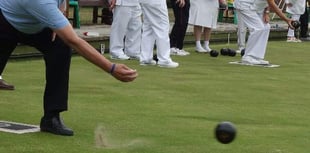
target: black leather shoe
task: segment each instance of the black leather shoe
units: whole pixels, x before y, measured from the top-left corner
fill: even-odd
[[[42,117],[40,125],[40,128],[42,132],[47,132],[52,133],[58,135],[69,136],[73,136],[74,133],[73,130],[70,129],[65,126],[62,120],[58,117],[54,117],[46,119],[47,118]]]
[[[2,79],[0,79],[0,89],[5,90],[14,90],[14,88],[15,90],[14,85],[11,85],[7,83]]]

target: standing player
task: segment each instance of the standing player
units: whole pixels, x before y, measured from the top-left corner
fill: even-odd
[[[253,0],[249,1],[239,0],[234,0],[234,6],[237,12],[238,21],[243,21],[245,25],[249,30],[249,37],[247,42],[245,54],[242,58],[242,62],[248,64],[269,64],[269,62],[264,59],[268,40],[270,31],[269,16],[269,8],[275,11],[276,14],[283,20],[288,23],[289,26],[293,28],[291,24],[292,20],[287,18],[277,6],[273,0]]]
[[[209,52],[212,50],[209,46],[209,41],[211,37],[211,33],[212,29],[215,29],[217,25],[218,12],[219,6],[219,1],[217,0],[191,0],[190,3],[190,7],[189,24],[194,26],[194,32],[196,44],[196,52],[204,53]],[[202,47],[201,42],[201,36],[203,32],[204,45]]]
[[[113,20],[111,28],[110,39],[110,50],[111,58],[114,59],[124,60],[133,59],[139,59],[140,54],[141,42],[141,30],[142,24],[141,17],[142,11],[138,0],[111,0],[111,7],[114,8],[113,13]]]
[[[170,28],[168,12],[166,0],[139,0],[142,8],[143,18],[143,26],[141,50],[140,65],[156,65],[156,63],[153,59],[153,53],[154,45],[156,44],[157,55],[158,61],[158,66],[163,67],[171,68],[175,68],[179,66],[179,64],[173,61],[170,57],[170,47],[169,30]]]
[[[175,21],[170,34],[170,43],[171,49],[170,54],[173,55],[178,55],[183,56],[191,54],[183,49],[184,40],[186,32],[188,25],[189,12],[190,4],[189,0],[171,0],[171,5],[174,13]]]
[[[286,4],[286,12],[290,14],[291,15],[291,19],[295,21],[299,21],[301,15],[304,14],[306,5],[306,0],[285,0]],[[287,38],[287,42],[301,42],[301,40],[295,37],[295,33],[293,28],[288,28]]]

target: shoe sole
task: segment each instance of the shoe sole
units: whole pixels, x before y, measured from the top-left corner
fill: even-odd
[[[59,131],[55,131],[47,128],[42,128],[41,126],[40,131],[42,132],[53,133],[51,134],[66,136],[72,136],[74,135],[73,131],[72,133],[66,133],[68,134],[57,132]]]
[[[175,66],[163,65],[158,64],[159,67],[168,68],[176,68],[180,65]]]
[[[124,59],[122,58],[110,57],[111,59],[116,60],[129,60],[131,58]]]
[[[152,64],[154,63],[140,63],[141,66],[152,66],[156,65],[156,63]]]
[[[1,85],[0,90],[15,90],[15,88],[13,87],[2,87]]]

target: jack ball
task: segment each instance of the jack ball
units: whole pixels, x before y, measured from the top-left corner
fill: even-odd
[[[216,126],[215,131],[215,136],[217,140],[221,143],[225,144],[229,144],[230,143],[235,139],[236,135],[237,132],[235,127],[233,123],[226,121],[220,123]]]

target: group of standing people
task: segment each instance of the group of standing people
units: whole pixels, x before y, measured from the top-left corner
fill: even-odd
[[[210,52],[209,42],[211,35],[211,29],[216,28],[219,4],[219,1],[192,0],[171,0],[170,2],[174,13],[175,21],[170,34],[169,33],[170,25],[166,0],[111,0],[111,7],[113,10],[113,22],[111,27],[110,52],[111,59],[117,59],[121,60],[136,59],[140,60],[140,65],[157,65],[161,67],[166,67],[173,68],[178,67],[179,63],[173,62],[169,55],[178,55],[183,56],[191,54],[183,49],[184,40],[187,28],[189,24],[194,26],[194,32],[196,43],[196,52],[205,53]],[[154,44],[156,44],[156,51],[158,62],[153,60],[153,54]],[[201,44],[201,37],[203,33],[204,45]],[[142,19],[138,17],[142,15]]]
[[[156,62],[152,59],[154,44],[156,44],[158,61],[157,65],[164,67],[177,67],[178,63],[172,61],[169,55],[179,55],[184,56],[190,54],[182,48],[186,31],[188,25],[192,25],[194,30],[195,44],[195,51],[199,53],[207,53],[211,51],[210,45],[210,41],[212,29],[216,29],[217,23],[219,4],[225,2],[222,0],[209,1],[203,0],[171,0],[171,4],[174,14],[175,22],[168,38],[169,28],[169,20],[167,8],[165,0],[150,1],[142,0],[134,0],[135,6],[133,7],[142,10],[137,13],[128,13],[131,14],[137,14],[133,17],[128,17],[136,21],[132,23],[125,21],[123,29],[125,29],[129,32],[134,30],[130,30],[131,25],[138,27],[142,26],[142,33],[137,28],[135,34],[142,34],[141,41],[136,37],[125,34],[121,32],[121,35],[114,31],[124,31],[117,29],[115,25],[121,25],[120,17],[116,14],[112,25],[110,50],[112,59],[131,59],[129,58],[139,59],[141,65],[156,65]],[[235,0],[234,5],[238,18],[238,24],[240,28],[238,31],[240,51],[247,46],[246,52],[241,61],[248,64],[270,64],[264,59],[270,30],[269,19],[269,8],[272,8],[277,15],[282,19],[287,22],[290,28],[289,33],[291,35],[293,28],[290,22],[296,18],[287,18],[278,7],[273,0]],[[116,2],[115,13],[121,7],[125,5],[126,0],[111,0]],[[245,45],[245,37],[246,29],[249,29],[250,35]],[[143,13],[143,24],[137,17]],[[119,49],[116,51],[114,43],[118,42]],[[140,50],[140,56],[138,56],[139,52],[137,43],[141,45]],[[128,48],[128,46],[136,46],[135,49]],[[121,36],[115,40],[114,35]],[[123,47],[123,40],[125,40],[125,46]],[[201,37],[203,37],[203,45],[202,42]],[[131,40],[131,38],[136,38]]]
[[[178,67],[179,63],[172,61],[170,54],[170,45],[169,32],[170,26],[169,22],[168,9],[166,4],[166,0],[111,0],[111,10],[112,8],[114,13],[113,18],[113,22],[111,28],[110,53],[112,59],[128,60],[129,59],[137,59],[140,61],[140,65],[157,65],[161,67],[174,68]],[[158,62],[153,59],[153,51],[156,44],[156,51]],[[184,0],[177,0],[177,3],[183,5]]]

